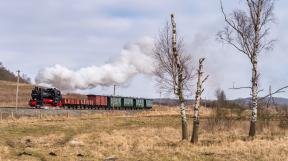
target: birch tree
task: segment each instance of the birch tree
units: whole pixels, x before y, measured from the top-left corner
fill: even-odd
[[[180,111],[182,130],[182,139],[188,140],[187,120],[185,102],[184,96],[184,92],[187,90],[190,85],[189,83],[192,79],[192,75],[191,58],[190,56],[183,53],[183,47],[184,49],[183,41],[177,37],[176,32],[176,24],[173,13],[171,15],[171,24],[167,23],[165,27],[159,32],[159,36],[155,43],[154,55],[155,59],[157,65],[155,73],[157,82],[162,91],[169,93],[174,93],[178,98],[180,106]]]
[[[260,54],[267,50],[271,49],[273,45],[273,40],[270,40],[268,36],[270,30],[270,26],[274,19],[273,14],[274,4],[274,0],[245,0],[246,10],[234,10],[231,14],[227,15],[224,11],[223,5],[221,0],[221,9],[226,25],[224,29],[218,33],[218,38],[222,41],[232,46],[239,51],[239,53],[246,55],[248,57],[251,64],[252,73],[251,80],[251,86],[244,88],[249,88],[251,91],[252,99],[251,112],[252,110],[250,125],[249,136],[255,136],[256,132],[257,110],[257,102],[259,90],[258,89],[259,78],[258,65],[258,58]]]
[[[195,98],[194,113],[193,128],[192,133],[191,142],[195,144],[198,142],[198,131],[200,122],[199,119],[199,112],[200,108],[201,94],[202,94],[204,90],[202,86],[203,86],[203,84],[208,78],[208,76],[206,76],[203,80],[203,63],[205,59],[204,58],[200,58],[199,61],[199,65],[197,73],[198,75],[197,84],[197,88]]]

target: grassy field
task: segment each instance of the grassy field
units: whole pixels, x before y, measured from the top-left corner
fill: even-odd
[[[81,160],[85,161],[100,160],[111,160],[124,161],[128,160],[139,161],[161,160],[165,161],[172,160],[193,160],[206,161],[210,160],[229,161],[255,160],[276,161],[287,160],[288,156],[288,143],[287,130],[279,128],[277,121],[266,123],[259,122],[258,129],[258,135],[253,141],[247,137],[248,127],[248,121],[227,120],[217,121],[210,119],[202,120],[200,127],[200,141],[198,145],[193,145],[187,141],[181,141],[180,128],[180,120],[178,116],[178,110],[175,108],[155,108],[151,111],[127,112],[120,111],[112,112],[106,112],[87,116],[66,118],[64,117],[57,117],[41,119],[22,118],[17,120],[4,121],[0,122],[0,160],[19,160],[24,161],[43,160],[68,161]],[[205,109],[200,112],[205,115],[210,115],[211,111]],[[190,125],[192,120],[189,119]]]
[[[15,101],[16,99],[16,84],[15,82],[1,81],[0,82],[0,107],[15,107],[16,105]],[[19,98],[18,103],[19,101],[19,107],[28,107],[28,102],[31,97],[31,91],[33,87],[32,85],[23,83],[19,83]]]

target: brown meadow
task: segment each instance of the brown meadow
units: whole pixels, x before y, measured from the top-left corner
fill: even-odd
[[[0,123],[0,160],[53,160],[57,161],[68,160],[74,161],[75,160],[115,160],[119,161],[134,160],[144,161],[157,160],[216,160],[222,161],[227,160],[233,161],[252,160],[272,160],[283,161],[287,160],[288,154],[288,143],[287,130],[279,127],[279,121],[272,121],[268,124],[258,120],[258,135],[253,140],[247,137],[249,121],[241,120],[232,120],[222,119],[217,121],[210,119],[202,119],[200,124],[199,143],[194,145],[186,141],[181,141],[180,121],[177,108],[160,107],[155,107],[150,111],[125,112],[123,111],[109,111],[102,113],[98,113],[91,115],[83,115],[80,117],[48,117],[40,119],[34,118],[22,118],[14,120],[5,120]],[[214,112],[209,109],[202,108],[201,114],[209,116]],[[189,129],[191,129],[191,124],[192,120],[189,116]]]

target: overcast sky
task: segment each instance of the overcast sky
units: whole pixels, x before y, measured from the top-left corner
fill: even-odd
[[[122,48],[127,44],[145,37],[155,38],[159,30],[169,18],[170,13],[175,13],[178,31],[185,41],[186,52],[193,55],[195,66],[199,57],[206,57],[205,70],[210,75],[203,97],[214,98],[215,89],[220,88],[224,89],[228,98],[248,97],[250,92],[246,90],[229,90],[234,81],[237,86],[246,86],[250,84],[251,69],[248,58],[230,47],[216,41],[216,33],[223,28],[224,22],[220,10],[219,1],[215,0],[177,0],[136,0],[51,0],[0,0],[0,61],[13,72],[19,69],[33,79],[41,69],[58,64],[62,65],[74,70],[94,65],[99,66],[118,57]],[[261,55],[259,62],[261,88],[268,89],[270,83],[275,89],[288,84],[288,61],[287,57],[288,45],[288,21],[287,16],[288,0],[277,0],[275,7],[276,24],[272,25],[272,32],[271,37],[277,39],[274,50]],[[117,88],[117,94],[127,96],[150,97],[159,97],[153,78],[146,75],[138,75],[122,86]],[[223,0],[224,6],[228,12],[237,7],[245,5],[239,0]],[[92,90],[78,91],[84,93],[112,94],[113,87],[99,87]],[[282,97],[288,97],[288,94],[281,94]],[[263,95],[268,91],[264,90]]]

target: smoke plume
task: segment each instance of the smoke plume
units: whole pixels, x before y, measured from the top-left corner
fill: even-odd
[[[124,84],[133,77],[138,74],[142,74],[151,75],[154,69],[153,64],[152,50],[153,46],[153,39],[147,37],[140,40],[136,42],[128,44],[122,49],[118,59],[106,64],[99,66],[93,66],[81,68],[78,70],[71,70],[63,66],[58,64],[54,66],[45,68],[45,69],[39,71],[35,79],[35,81],[38,85],[51,86],[64,90],[86,89],[93,88],[97,86],[108,86],[116,84],[117,85]]]

